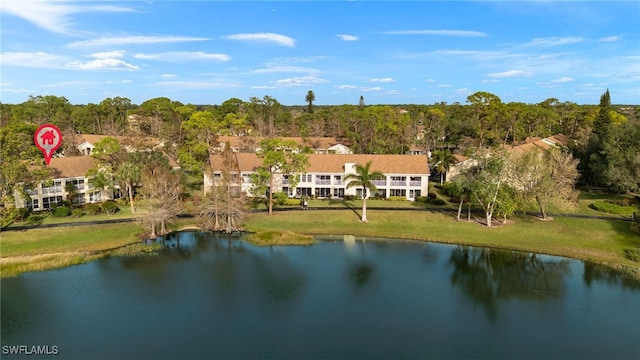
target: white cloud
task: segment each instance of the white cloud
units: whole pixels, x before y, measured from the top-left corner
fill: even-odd
[[[452,86],[448,84],[441,84],[437,86],[441,88],[447,88]]]
[[[563,77],[556,79],[550,81],[553,83],[563,83],[575,81],[576,80],[570,77]]]
[[[313,68],[294,66],[282,65],[284,66],[272,65],[274,66],[269,66],[265,68],[257,69],[252,72],[257,73],[280,73],[284,72],[295,73],[314,73],[319,71]]]
[[[330,82],[327,80],[319,78],[314,75],[310,75],[306,76],[278,80],[274,83],[276,87],[283,87],[302,86],[306,86],[314,84],[325,83]]]
[[[178,76],[175,74],[161,74],[160,77],[165,78],[175,78]]]
[[[188,42],[209,40],[208,38],[176,36],[124,36],[120,37],[102,37],[89,40],[73,42],[67,45],[70,47],[80,47],[103,46],[121,45],[142,44],[174,43],[179,42]]]
[[[483,32],[472,31],[460,30],[402,30],[400,31],[390,31],[384,32],[384,34],[393,35],[432,35],[443,36],[466,37],[487,37],[487,34]]]
[[[263,85],[261,86],[251,86],[251,89],[274,89],[278,88],[275,86],[271,86]]]
[[[112,58],[99,58],[85,62],[76,61],[66,64],[71,68],[82,70],[136,70],[140,67],[127,63],[123,60]]]
[[[388,77],[386,78],[376,78],[368,80],[367,82],[376,83],[388,83],[397,81],[392,78]]]
[[[294,47],[296,41],[292,38],[284,35],[273,33],[240,33],[242,34],[237,34],[225,36],[223,38],[231,40],[248,41],[271,42],[283,46]]]
[[[598,41],[603,42],[615,42],[620,40],[620,37],[616,36],[608,36],[610,37],[605,37],[598,39]]]
[[[69,60],[67,58],[59,55],[42,52],[7,52],[0,55],[0,63],[3,65],[8,65],[35,68],[51,68],[55,69],[64,67],[64,62]]]
[[[157,86],[168,87],[172,89],[212,89],[237,87],[242,86],[238,84],[226,81],[162,81],[154,83]]]
[[[384,89],[381,87],[365,87],[360,90],[367,92],[381,91]]]
[[[8,1],[4,0],[0,6],[0,12],[7,13],[19,17],[39,27],[52,32],[63,34],[72,34],[71,28],[74,24],[70,19],[71,14],[86,12],[134,12],[134,9],[119,6],[105,5],[79,5],[79,3],[73,3],[62,1],[32,0],[28,1]]]
[[[352,85],[340,85],[336,87],[339,89],[356,89],[359,87]]]
[[[223,62],[231,60],[231,57],[225,54],[210,53],[200,52],[202,51],[192,52],[177,51],[175,52],[149,53],[148,54],[142,53],[137,53],[134,57],[138,59],[153,60],[169,62],[177,62],[197,60],[210,60],[223,61]]]
[[[125,55],[125,51],[119,50],[118,51],[100,52],[91,54],[90,56],[99,59],[121,58]]]
[[[358,36],[343,34],[338,34],[337,37],[344,41],[355,41],[359,40],[359,38]]]
[[[579,43],[583,41],[583,39],[579,37],[549,37],[545,38],[536,38],[525,45],[531,46],[546,47],[550,47],[570,44]]]
[[[491,73],[487,75],[488,77],[495,78],[502,78],[521,77],[529,77],[533,75],[529,72],[524,71],[520,70],[510,70],[508,71],[495,73]]]

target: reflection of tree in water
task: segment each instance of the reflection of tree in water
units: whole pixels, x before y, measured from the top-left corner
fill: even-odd
[[[262,287],[266,298],[269,304],[281,307],[284,305],[289,306],[296,300],[303,291],[307,283],[306,274],[293,266],[285,256],[274,255],[267,259],[260,256],[256,257],[254,263],[257,280]]]
[[[449,262],[455,266],[451,277],[452,284],[459,286],[472,302],[484,308],[489,319],[493,320],[497,319],[500,300],[515,298],[537,301],[544,301],[562,296],[565,290],[564,276],[568,271],[568,261],[548,262],[542,262],[536,254],[502,251],[478,248],[460,247],[453,250]]]
[[[603,282],[609,285],[615,286],[619,286],[624,289],[636,290],[640,290],[640,282],[632,278],[605,266],[593,263],[583,262],[584,266],[583,279],[587,287],[589,287],[595,282]]]

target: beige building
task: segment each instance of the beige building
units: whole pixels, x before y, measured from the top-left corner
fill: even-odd
[[[355,188],[347,188],[344,180],[347,175],[355,173],[355,164],[363,165],[371,161],[371,171],[379,171],[385,174],[385,178],[373,181],[378,190],[375,196],[386,198],[393,196],[401,196],[411,201],[420,196],[426,196],[428,192],[429,167],[427,157],[423,155],[383,155],[361,154],[312,154],[308,156],[310,166],[306,172],[292,175],[278,174],[274,180],[274,191],[284,191],[290,197],[343,198],[350,195],[355,196],[361,196],[361,189]],[[242,191],[251,195],[252,182],[250,177],[263,162],[256,154],[248,153],[234,153],[242,179]],[[210,174],[205,171],[204,180],[205,193],[211,187],[215,179],[221,176],[222,163],[223,159],[222,155],[213,155],[210,159],[214,180]],[[289,176],[298,176],[298,184],[294,187],[290,186]]]

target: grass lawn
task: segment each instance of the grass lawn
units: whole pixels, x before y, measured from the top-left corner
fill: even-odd
[[[550,254],[630,268],[636,272],[640,271],[640,264],[625,257],[625,250],[640,248],[640,237],[629,230],[629,222],[621,220],[566,218],[559,217],[552,221],[542,221],[530,216],[523,216],[515,219],[515,223],[491,228],[487,228],[475,222],[457,221],[452,214],[423,211],[404,212],[388,210],[368,210],[367,215],[369,222],[364,224],[359,221],[360,208],[352,211],[338,210],[314,210],[276,213],[272,216],[262,213],[252,215],[245,224],[249,231],[287,230],[303,234],[344,234],[362,236],[400,238],[460,244],[506,248]]]

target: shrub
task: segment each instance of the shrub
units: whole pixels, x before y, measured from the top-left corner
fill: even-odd
[[[7,212],[2,214],[3,222],[2,220],[3,225],[8,224],[15,221],[20,222],[24,221],[29,217],[30,213],[30,209],[28,208],[13,208]]]
[[[418,196],[420,197],[416,197],[415,201],[421,203],[427,203],[429,202],[429,198],[424,196]]]
[[[102,210],[100,206],[98,204],[94,204],[90,203],[85,205],[84,210],[87,214],[91,215],[95,215],[99,214]]]
[[[71,215],[71,210],[69,207],[65,206],[59,206],[54,209],[53,208],[52,215],[54,217],[66,217]]]
[[[115,214],[119,209],[119,208],[116,202],[112,200],[109,200],[102,203],[101,207],[104,212],[109,215]]]
[[[433,205],[439,205],[437,206],[444,205],[445,205],[446,202],[444,200],[437,198],[433,199],[430,199],[429,203]]]
[[[458,183],[454,182],[449,182],[445,183],[442,189],[445,194],[450,197],[454,197],[459,190],[460,187]]]
[[[387,199],[390,201],[405,201],[407,200],[406,197],[402,196],[391,196]]]
[[[344,200],[347,201],[352,201],[356,199],[356,196],[354,195],[345,195]]]
[[[632,221],[630,225],[630,230],[635,233],[640,234],[640,213],[638,212],[634,212],[633,214]]]
[[[286,204],[288,199],[288,195],[285,193],[281,191],[279,192],[275,192],[272,194],[273,198],[274,205],[281,206],[287,205]]]
[[[437,197],[438,196],[434,193],[430,192],[429,191],[428,196],[431,199],[436,199]]]
[[[80,208],[76,208],[71,211],[71,215],[74,217],[80,217],[84,215],[84,210]]]
[[[38,224],[46,217],[45,215],[37,214],[33,214],[29,216],[26,221],[29,224]]]
[[[633,206],[621,206],[614,203],[610,201],[597,201],[589,205],[592,209],[603,212],[614,214],[618,214],[623,215],[627,214],[631,214],[637,209]]]

